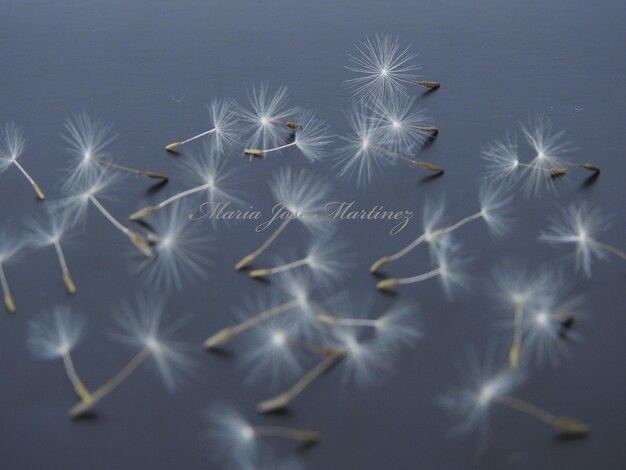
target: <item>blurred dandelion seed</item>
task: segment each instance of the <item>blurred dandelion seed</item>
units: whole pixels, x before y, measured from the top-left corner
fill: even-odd
[[[587,277],[591,277],[591,262],[593,257],[604,259],[607,252],[622,259],[626,260],[626,251],[597,239],[608,229],[608,222],[599,209],[591,206],[585,202],[578,205],[572,205],[562,211],[561,215],[553,220],[547,231],[540,232],[540,240],[553,244],[576,244],[576,267],[585,273]]]
[[[16,167],[32,186],[39,200],[45,200],[45,194],[39,186],[25,169],[18,161],[24,151],[25,145],[25,141],[23,135],[23,131],[13,123],[9,123],[4,126],[0,132],[0,173],[4,172],[12,163]]]
[[[61,358],[68,378],[72,384],[75,392],[82,402],[90,399],[90,393],[76,372],[72,358],[71,351],[79,341],[83,331],[83,324],[80,318],[67,308],[55,308],[50,313],[40,317],[38,321],[30,320],[28,326],[29,330],[28,343],[32,352],[36,357],[47,360]]]
[[[164,329],[162,320],[164,311],[164,306],[160,300],[140,298],[135,306],[125,305],[117,319],[122,331],[113,337],[117,340],[140,350],[124,367],[102,386],[92,392],[87,399],[80,402],[70,408],[68,414],[71,419],[75,419],[88,412],[121,384],[142,364],[151,357],[165,385],[170,390],[175,390],[180,374],[189,374],[191,365],[188,356],[182,352],[184,345],[172,341],[167,338],[180,326],[180,321]]]
[[[16,309],[16,306],[10,289],[5,271],[5,265],[14,260],[22,248],[22,243],[18,236],[13,230],[8,227],[4,227],[0,232],[0,284],[2,287],[4,298],[4,302],[9,313],[15,313]]]

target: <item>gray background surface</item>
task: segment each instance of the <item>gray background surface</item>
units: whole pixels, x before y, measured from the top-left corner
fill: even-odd
[[[89,320],[89,335],[75,352],[76,365],[87,384],[93,387],[110,377],[133,353],[107,339],[116,305],[133,297],[142,283],[129,270],[131,247],[98,213],[90,211],[87,229],[65,248],[80,293],[70,300],[64,293],[53,252],[26,253],[7,269],[18,307],[16,316],[0,315],[0,460],[4,468],[213,468],[201,413],[213,403],[231,402],[253,421],[320,429],[324,442],[303,454],[289,444],[275,446],[277,455],[294,455],[312,469],[624,468],[626,457],[623,433],[626,412],[624,263],[596,263],[591,281],[576,275],[564,252],[536,242],[536,235],[560,206],[588,199],[614,218],[606,241],[624,247],[624,105],[626,98],[625,6],[618,0],[501,2],[423,1],[201,2],[133,1],[4,1],[0,1],[0,61],[2,65],[0,122],[14,120],[26,131],[27,151],[22,160],[52,199],[59,196],[59,170],[67,159],[59,134],[66,114],[83,109],[113,123],[120,136],[109,149],[128,164],[171,173],[175,158],[164,153],[162,145],[202,129],[210,97],[230,96],[245,103],[246,87],[264,80],[290,87],[294,104],[316,109],[338,135],[348,130],[340,109],[349,107],[349,96],[341,82],[350,76],[344,66],[354,43],[381,31],[399,36],[402,44],[414,44],[425,78],[442,81],[442,89],[418,98],[442,131],[438,139],[421,156],[448,169],[444,177],[429,181],[399,164],[365,188],[336,182],[335,199],[355,200],[361,208],[376,205],[419,212],[426,197],[445,193],[451,221],[475,211],[481,146],[517,128],[518,122],[538,113],[548,115],[576,148],[573,158],[595,162],[605,169],[594,185],[584,186],[586,174],[573,170],[558,194],[531,201],[517,200],[518,228],[505,238],[493,241],[482,224],[469,225],[461,234],[477,280],[476,289],[449,303],[435,284],[404,289],[398,295],[421,302],[425,340],[401,356],[392,375],[371,387],[339,387],[338,370],[331,373],[300,397],[287,417],[257,417],[254,404],[271,393],[270,387],[245,385],[236,358],[208,356],[199,346],[208,334],[221,327],[242,298],[271,288],[232,271],[232,264],[261,241],[248,224],[219,228],[210,282],[191,285],[168,299],[169,310],[192,315],[178,337],[196,345],[197,376],[173,396],[166,392],[151,369],[143,368],[98,406],[98,419],[70,423],[64,414],[74,400],[60,363],[34,362],[26,346],[26,322],[55,305],[69,304]],[[445,437],[452,420],[437,404],[437,397],[458,380],[454,365],[470,347],[481,349],[492,338],[497,306],[484,295],[482,279],[502,258],[524,259],[531,265],[561,265],[586,300],[586,317],[576,326],[584,339],[559,368],[537,367],[516,395],[592,424],[594,433],[587,441],[561,442],[535,420],[500,409],[493,414],[488,451],[478,457],[473,437],[454,440]],[[392,239],[382,223],[341,223],[340,231],[357,255],[354,272],[336,288],[353,294],[372,293],[379,309],[394,299],[376,294],[367,267],[387,247],[402,247],[419,228],[416,222]],[[12,168],[0,176],[0,223],[19,226],[27,215],[41,210],[26,182]],[[282,165],[311,166],[295,151],[262,161],[234,160],[255,182],[248,187],[250,201],[267,211],[273,203],[266,182]],[[172,180],[167,191],[148,196],[146,180],[130,178],[108,207],[121,217],[170,191],[187,187],[184,181]],[[427,258],[416,255],[396,270],[408,274],[427,267]],[[282,246],[305,246],[306,240],[297,230],[285,234]],[[327,178],[335,176],[329,162],[315,166]]]

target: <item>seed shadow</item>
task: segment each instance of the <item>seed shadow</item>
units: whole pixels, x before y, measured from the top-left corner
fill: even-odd
[[[600,175],[600,172],[596,172],[586,178],[585,179],[582,183],[580,187],[580,189],[586,189],[591,188],[598,179]]]
[[[428,184],[439,179],[440,178],[444,175],[444,172],[440,172],[435,174],[434,174],[423,177],[420,179],[419,184],[422,185]]]
[[[93,422],[99,420],[99,416],[96,412],[92,411],[88,411],[76,417],[75,416],[74,421],[87,422]]]
[[[168,183],[169,179],[165,180],[162,180],[155,183],[151,185],[146,189],[145,193],[146,195],[150,195],[154,194],[162,189]]]

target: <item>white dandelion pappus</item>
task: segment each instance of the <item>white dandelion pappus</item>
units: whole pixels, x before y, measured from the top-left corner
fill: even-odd
[[[251,110],[243,109],[240,115],[245,127],[250,128],[251,135],[248,147],[265,149],[273,147],[286,140],[290,134],[293,127],[297,127],[296,123],[289,122],[297,113],[297,108],[289,107],[289,93],[286,86],[281,86],[272,94],[269,89],[269,82],[263,82],[257,87],[253,87],[250,97]]]
[[[531,147],[534,153],[532,160],[524,166],[525,178],[522,184],[522,190],[529,196],[538,196],[543,186],[546,186],[548,190],[555,191],[554,179],[567,173],[563,168],[562,155],[570,150],[569,146],[561,141],[566,131],[552,133],[552,121],[542,116],[538,116],[527,125],[522,125],[522,130],[527,142]]]
[[[540,240],[556,245],[561,244],[574,244],[576,248],[575,256],[576,262],[576,268],[583,271],[587,277],[591,277],[591,262],[594,257],[601,259],[606,258],[607,252],[626,260],[626,252],[597,239],[609,228],[608,220],[599,209],[584,202],[577,205],[571,205],[562,212],[559,217],[554,218],[548,230],[540,232]]]
[[[244,153],[248,155],[259,156],[263,156],[270,153],[287,149],[294,146],[298,148],[307,159],[312,162],[320,160],[325,156],[325,148],[332,140],[329,135],[328,128],[324,122],[316,118],[314,111],[305,110],[299,114],[297,127],[294,134],[291,142],[283,144],[273,148],[249,149],[245,149]]]
[[[211,264],[209,256],[213,247],[213,236],[206,231],[206,227],[199,223],[190,220],[191,206],[180,201],[175,203],[170,211],[157,213],[151,223],[152,232],[148,233],[148,239],[154,243],[153,247],[154,257],[142,259],[134,266],[134,270],[142,276],[147,286],[162,290],[174,289],[178,291],[182,290],[184,284],[207,279],[207,267]]]
[[[112,134],[112,125],[98,119],[92,118],[83,110],[67,117],[64,124],[65,132],[60,135],[70,145],[67,149],[72,159],[66,173],[63,184],[64,189],[68,190],[85,185],[85,181],[91,181],[98,176],[102,165],[110,161],[112,155],[104,150],[117,136]]]
[[[12,122],[5,125],[0,132],[0,173],[2,173],[12,165],[14,165],[32,186],[39,200],[45,200],[45,195],[43,191],[21,164],[19,160],[23,153],[25,148],[25,141],[23,135],[23,131]]]
[[[381,156],[381,151],[377,143],[380,136],[380,120],[372,115],[370,109],[362,105],[354,105],[349,112],[344,112],[351,129],[351,134],[347,137],[340,137],[346,143],[336,150],[336,161],[332,168],[338,169],[338,177],[346,179],[355,179],[358,185],[363,185],[370,182],[373,176],[382,174],[384,167],[393,164],[395,160],[387,156]]]
[[[83,400],[88,400],[91,395],[77,374],[71,355],[71,351],[79,342],[83,333],[83,320],[68,308],[59,307],[41,316],[39,320],[30,320],[28,326],[28,344],[31,351],[36,358],[45,360],[62,359],[67,376],[71,383],[77,396]]]
[[[518,171],[521,166],[525,166],[519,160],[518,146],[516,140],[507,133],[506,137],[501,140],[496,140],[484,147],[481,151],[481,157],[485,163],[485,175],[487,179],[503,180],[507,183],[515,184],[519,179],[520,175]]]
[[[422,144],[432,137],[432,133],[427,129],[433,129],[424,109],[414,107],[415,98],[395,97],[384,99],[377,99],[370,105],[377,122],[380,135],[379,141],[381,146],[396,152],[410,152],[418,145]]]
[[[418,56],[410,52],[410,46],[400,49],[399,39],[386,35],[376,35],[372,41],[368,38],[359,45],[355,46],[358,52],[354,55],[350,54],[349,58],[353,65],[347,66],[347,69],[359,75],[357,77],[345,81],[346,85],[353,90],[353,96],[362,101],[390,97],[398,94],[407,95],[405,85],[409,83],[418,84],[420,77],[416,72],[420,66],[410,63]]]
[[[64,307],[53,308],[49,313],[39,316],[39,319],[29,321],[28,326],[28,344],[31,351],[36,358],[46,360],[50,360],[62,358],[70,353],[73,348],[77,345],[84,331],[82,318],[77,315],[68,308]]]

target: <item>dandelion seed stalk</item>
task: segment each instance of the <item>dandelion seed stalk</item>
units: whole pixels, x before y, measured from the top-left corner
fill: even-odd
[[[250,428],[255,437],[276,437],[289,439],[301,442],[308,442],[312,443],[320,441],[321,437],[320,433],[316,431],[295,429],[278,426],[255,426]]]
[[[294,217],[287,217],[276,230],[258,249],[242,258],[235,266],[235,270],[240,270],[246,267],[250,264],[268,248],[282,232],[293,218]]]
[[[114,217],[106,209],[93,194],[89,195],[89,199],[104,216],[119,230],[128,237],[135,246],[146,256],[152,256],[153,254],[152,250],[149,244],[143,236],[129,229],[123,225]]]
[[[257,269],[250,271],[249,275],[253,278],[259,278],[286,271],[300,267],[305,266],[309,263],[308,257],[298,260],[279,266],[271,268]]]
[[[54,245],[62,272],[64,282],[69,293],[71,294],[75,294],[76,290],[75,284],[71,275],[59,240],[55,240]]]
[[[29,182],[33,187],[39,200],[45,200],[45,195],[40,187],[18,161],[19,160],[15,159],[12,161],[19,170]]]
[[[367,327],[371,327],[375,328],[379,326],[380,322],[379,319],[351,318],[339,318],[331,315],[325,314],[321,314],[317,316],[317,320],[321,323],[334,326],[350,326]]]
[[[512,345],[509,352],[509,365],[511,369],[515,369],[519,368],[521,357],[522,335],[522,328],[524,308],[523,303],[517,302],[515,307],[514,320],[514,336]]]
[[[299,300],[295,299],[290,301],[266,310],[250,318],[239,324],[222,329],[207,339],[204,343],[204,347],[208,349],[216,348],[231,341],[238,335],[261,322],[265,321],[278,315],[289,311],[295,308],[300,304]]]
[[[372,145],[373,148],[377,150],[407,162],[422,169],[436,173],[444,173],[445,169],[443,167],[425,162],[415,160],[407,156],[378,145]],[[438,129],[433,127],[427,128],[420,128],[428,132],[434,135],[438,133]]]
[[[75,405],[69,410],[68,414],[71,419],[76,419],[90,410],[99,402],[114,390],[132,374],[136,368],[144,362],[150,355],[153,351],[148,347],[143,349],[134,357],[115,375],[106,383],[89,395],[87,399],[80,402]]]
[[[586,424],[578,420],[567,417],[559,416],[555,415],[544,409],[538,406],[507,395],[498,394],[491,399],[495,402],[501,404],[539,419],[553,428],[561,435],[565,437],[586,437],[591,431],[590,427]]]
[[[81,400],[81,401],[86,402],[91,399],[91,395],[86,387],[81,380],[76,372],[73,361],[69,350],[62,355],[63,362],[68,377],[72,384],[74,388],[75,392]]]
[[[201,133],[186,140],[178,142],[174,142],[169,144],[164,147],[168,151],[173,151],[186,144],[193,141],[206,135],[208,135],[217,131],[217,128],[214,128],[207,131]]]
[[[260,149],[248,148],[244,149],[244,154],[254,156],[260,157],[268,153],[282,150],[297,145],[297,141],[294,140],[293,142],[280,146],[269,149]]]
[[[331,355],[327,357],[310,370],[295,384],[288,390],[272,398],[259,403],[257,406],[258,411],[264,413],[275,411],[284,408],[319,376],[345,357],[346,351],[342,350],[338,350]]]
[[[203,184],[174,195],[158,204],[153,206],[149,206],[139,210],[129,216],[129,219],[134,221],[139,220],[151,215],[157,211],[176,201],[201,191],[206,190],[211,188],[213,184],[211,181],[207,183]]]
[[[626,260],[626,251],[624,251],[618,248],[611,245],[594,239],[590,239],[589,241],[600,248],[601,248],[609,252],[614,255]]]
[[[410,277],[402,278],[393,278],[385,279],[377,283],[376,287],[380,290],[390,289],[399,285],[409,284],[422,282],[437,276],[441,275],[443,269],[437,268],[429,272]]]
[[[164,181],[168,181],[169,177],[165,175],[158,173],[149,171],[145,171],[121,165],[93,156],[90,157],[99,164],[103,165],[108,166],[115,169],[126,172],[139,175],[144,177],[152,179],[156,179]]]
[[[4,297],[4,301],[9,313],[15,313],[16,307],[9,286],[6,275],[4,271],[4,267],[0,261],[0,283],[2,287]]]

